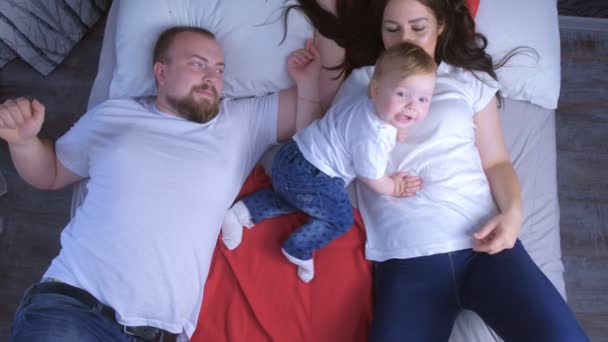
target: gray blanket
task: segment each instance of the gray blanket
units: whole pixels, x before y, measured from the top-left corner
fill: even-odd
[[[28,63],[43,75],[47,75],[59,65],[68,54],[74,46],[105,12],[109,7],[112,0],[0,0],[0,68],[10,61],[18,56]]]

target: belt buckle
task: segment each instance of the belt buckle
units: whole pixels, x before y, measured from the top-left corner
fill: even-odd
[[[128,326],[123,325],[122,328],[123,333],[128,334],[126,335],[134,336],[138,337],[138,336],[130,331],[130,327]]]
[[[158,328],[151,327],[137,326],[132,327],[123,325],[122,330],[125,334],[136,337],[140,338],[146,341],[162,341],[164,333],[164,331]]]

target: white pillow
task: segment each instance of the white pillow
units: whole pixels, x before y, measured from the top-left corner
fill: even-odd
[[[154,76],[152,70],[152,52],[154,44],[160,33],[169,27],[178,25],[199,26],[207,29],[214,33],[224,50],[226,64],[224,97],[242,97],[262,95],[289,87],[293,84],[287,73],[286,60],[291,51],[304,46],[305,40],[313,36],[314,30],[306,18],[298,11],[290,11],[286,40],[280,44],[284,34],[284,7],[296,1],[272,0],[124,0],[119,2],[116,24],[116,63],[109,89],[109,98],[155,94]]]
[[[489,41],[488,52],[497,60],[517,46],[527,46],[535,49],[539,56],[527,54],[520,54],[516,56],[504,67],[497,71],[504,97],[519,100],[525,100],[548,109],[556,109],[560,90],[560,44],[557,9],[557,0],[481,0],[477,15],[475,19],[478,31],[486,35]]]

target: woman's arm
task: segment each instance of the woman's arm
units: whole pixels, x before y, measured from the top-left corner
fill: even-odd
[[[344,50],[333,41],[316,32],[315,35],[315,41],[319,51],[321,60],[322,67],[319,80],[319,97],[321,101],[321,107],[324,112],[328,110],[340,86],[344,79],[340,70],[328,70],[327,67],[333,67],[341,63],[344,57]]]
[[[522,208],[521,191],[518,179],[507,151],[498,113],[497,99],[494,97],[485,108],[475,114],[474,120],[476,127],[476,144],[480,154],[482,164],[500,213],[483,226],[478,232],[474,234],[475,250],[481,252],[486,252],[490,254],[494,254],[514,246],[523,220]]]
[[[322,67],[319,82],[319,97],[321,101],[322,112],[326,112],[330,106],[344,78],[340,70],[327,70],[326,68],[330,68],[338,65],[343,62],[345,54],[345,50],[332,40],[325,37],[318,31],[315,34],[315,44],[318,48]],[[325,9],[336,15],[336,0],[318,0],[319,4]]]

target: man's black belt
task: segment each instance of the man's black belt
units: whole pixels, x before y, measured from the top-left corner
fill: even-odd
[[[120,325],[124,333],[138,337],[150,342],[173,342],[177,341],[177,334],[171,333],[159,328],[144,326],[125,326],[117,322],[115,311],[113,308],[102,303],[87,291],[61,282],[50,281],[36,284],[27,292],[27,295],[40,294],[57,294],[67,296],[75,299],[79,301],[92,309],[101,307],[101,313],[106,317]]]

